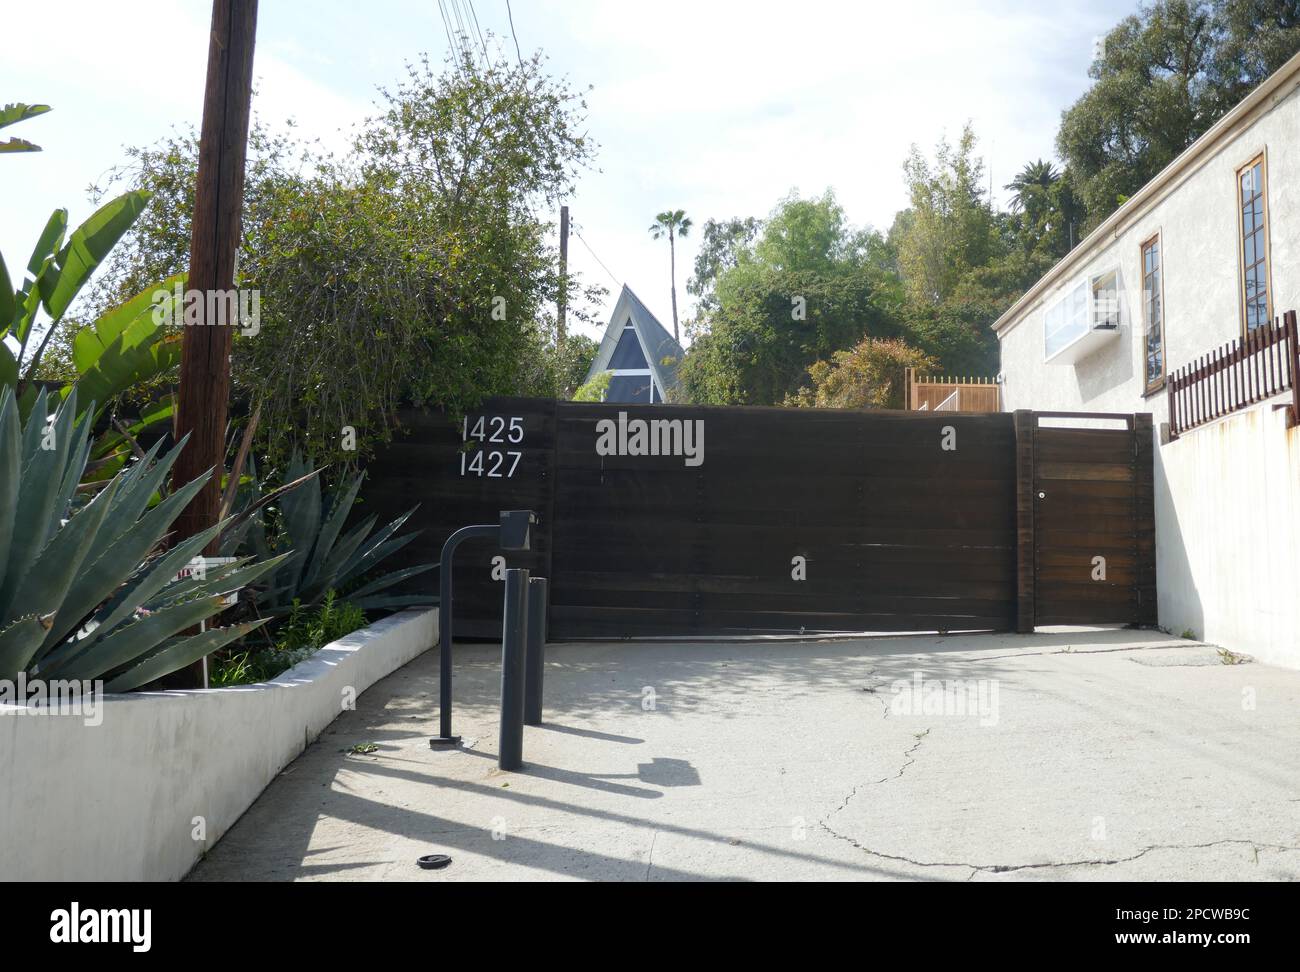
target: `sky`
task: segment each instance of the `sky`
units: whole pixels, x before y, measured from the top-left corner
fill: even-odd
[[[490,49],[544,51],[551,70],[587,92],[589,133],[598,146],[594,168],[583,175],[569,204],[577,235],[570,243],[570,270],[609,289],[606,314],[626,282],[671,331],[668,246],[646,232],[656,212],[684,208],[697,230],[678,245],[677,274],[680,317],[691,314],[685,287],[704,220],[766,215],[792,189],[807,197],[833,187],[852,224],[885,230],[907,201],[901,167],[912,143],[929,152],[941,136],[955,140],[965,122],[973,124],[995,193],[1029,160],[1052,157],[1060,113],[1088,87],[1087,71],[1097,39],[1137,6],[1135,0],[911,0],[905,3],[682,0],[509,0],[457,0],[460,11],[473,13]],[[200,124],[211,3],[205,0],[53,0],[37,5],[0,0],[5,35],[57,37],[57,43],[8,43],[0,70],[0,102],[50,103],[53,112],[3,131],[41,144],[43,152],[0,159],[0,251],[16,277],[52,209],[67,207],[73,226],[94,211],[86,190],[124,160],[123,146],[152,144],[177,127]],[[256,113],[274,128],[293,118],[300,135],[345,152],[350,130],[374,110],[378,89],[401,79],[405,63],[425,52],[439,62],[449,47],[439,0],[261,0],[255,57]],[[579,328],[599,338],[604,325]]]

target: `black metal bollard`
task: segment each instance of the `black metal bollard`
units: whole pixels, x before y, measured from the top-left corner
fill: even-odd
[[[502,660],[501,705],[498,767],[510,771],[519,770],[523,763],[524,674],[527,631],[529,572],[525,567],[506,570],[505,581]]]
[[[452,566],[455,551],[463,541],[475,538],[496,539],[503,550],[530,550],[531,527],[536,521],[536,513],[526,510],[500,511],[498,524],[467,526],[452,533],[442,547],[440,562],[439,643],[440,657],[440,735],[430,740],[431,747],[458,746],[461,738],[452,734],[452,657],[453,635]]]
[[[528,611],[527,642],[525,666],[525,690],[524,721],[526,725],[538,726],[542,725],[542,710],[545,646],[547,631],[548,579],[541,577],[532,577],[528,587]]]
[[[439,639],[440,667],[439,705],[440,711],[440,735],[430,740],[431,747],[459,745],[460,737],[452,734],[452,671],[453,605],[452,569],[454,554],[461,543],[472,538],[497,539],[500,534],[500,525],[474,525],[462,528],[451,534],[443,546],[440,561]]]

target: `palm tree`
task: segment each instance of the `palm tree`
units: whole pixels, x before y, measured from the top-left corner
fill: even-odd
[[[691,219],[685,215],[684,210],[666,211],[659,213],[648,231],[655,240],[667,237],[670,244],[670,263],[673,327],[674,339],[680,343],[675,284],[675,239],[687,236],[692,223]]]
[[[1060,174],[1053,164],[1040,159],[1035,162],[1029,163],[1004,188],[1014,192],[1011,202],[1012,211],[1017,212],[1024,208],[1036,191],[1047,191],[1059,180]]]

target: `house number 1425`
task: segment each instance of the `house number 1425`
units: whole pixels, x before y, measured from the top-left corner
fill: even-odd
[[[524,438],[523,417],[479,416],[471,429],[467,415],[463,421],[462,438],[464,442],[474,439],[486,446],[490,444],[521,444]],[[523,453],[519,450],[479,448],[471,454],[461,452],[461,475],[486,476],[490,478],[508,478],[513,477]]]

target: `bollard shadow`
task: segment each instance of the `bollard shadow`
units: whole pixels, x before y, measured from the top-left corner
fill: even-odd
[[[531,727],[559,733],[602,741],[626,744],[641,744],[645,741],[640,738],[603,732],[595,730],[564,726],[548,723],[544,723]]]

